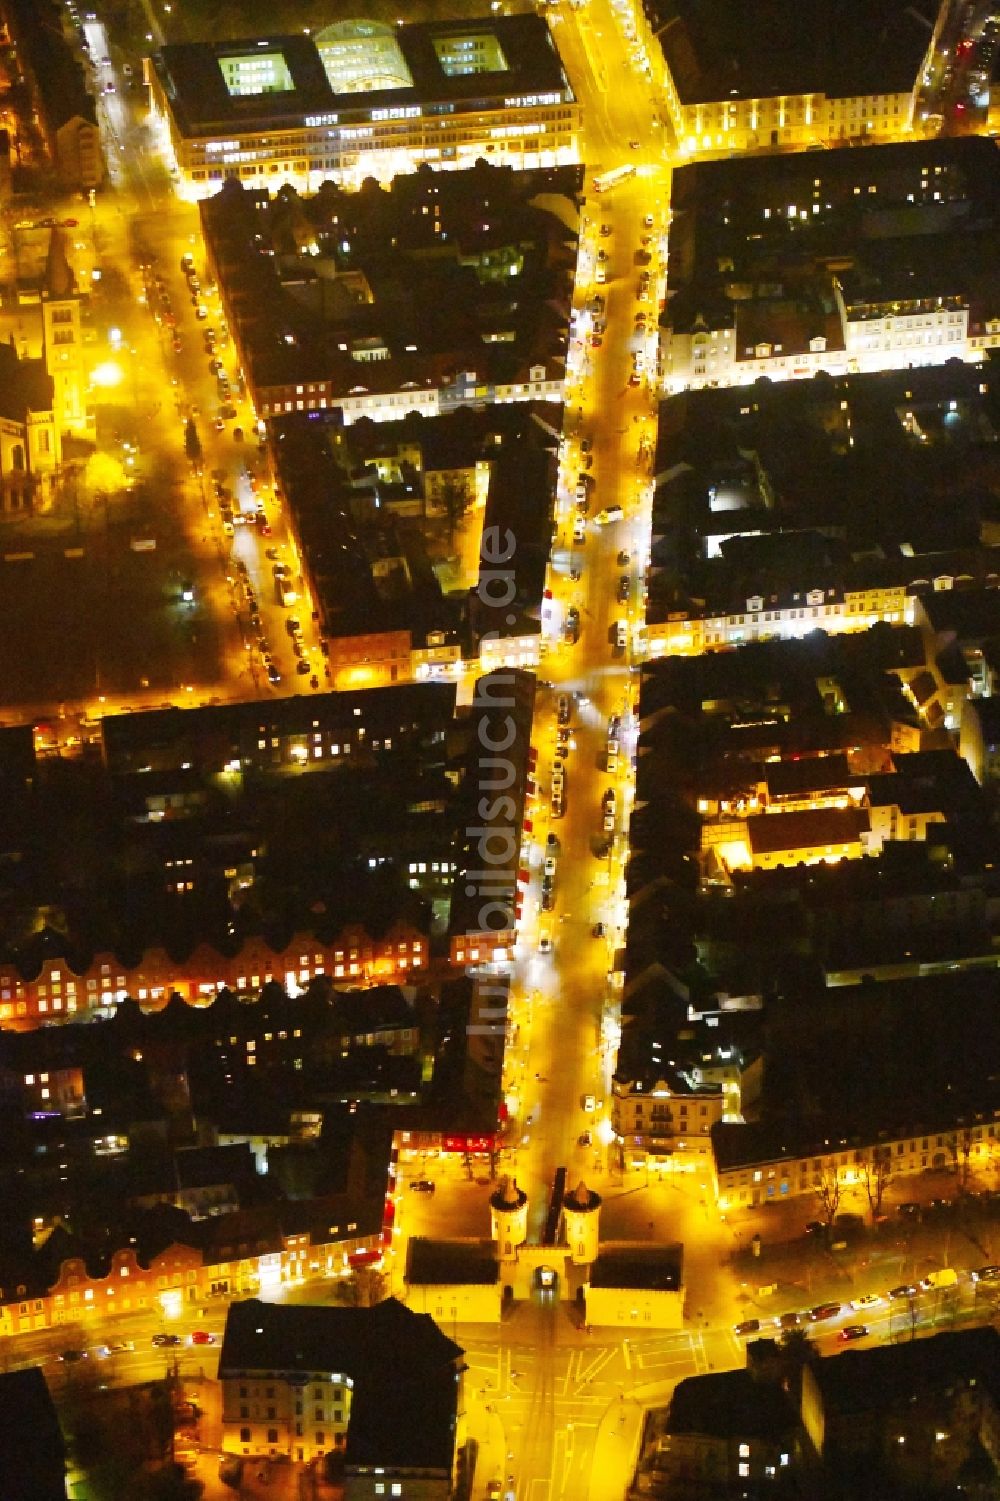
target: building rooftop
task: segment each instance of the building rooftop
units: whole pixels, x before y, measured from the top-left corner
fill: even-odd
[[[499,1280],[499,1266],[493,1241],[471,1241],[435,1240],[423,1237],[411,1237],[408,1243],[406,1280],[409,1285],[493,1285]]]
[[[855,842],[871,827],[867,810],[848,808],[820,808],[762,815],[749,819],[747,824],[750,847],[754,855],[819,849]]]
[[[640,1289],[665,1292],[678,1292],[682,1286],[683,1270],[683,1248],[680,1244],[651,1246],[633,1245],[618,1247],[606,1244],[591,1268],[589,1280],[592,1287],[610,1289]]]
[[[798,1416],[788,1396],[776,1380],[761,1379],[749,1370],[735,1370],[687,1377],[678,1383],[670,1400],[666,1431],[668,1435],[699,1435],[737,1440],[763,1439],[776,1441],[797,1430]]]
[[[788,798],[836,790],[855,783],[858,779],[850,772],[846,754],[805,757],[766,764],[764,769],[767,791],[770,798]]]
[[[25,425],[30,414],[39,415],[53,410],[54,384],[46,369],[44,360],[20,359],[12,344],[0,343],[0,417]]]
[[[930,43],[936,9],[933,0],[883,0],[874,14],[868,0],[812,0],[805,8],[793,0],[769,0],[767,7],[756,7],[751,26],[741,0],[645,0],[683,104],[721,100],[821,92],[836,97],[912,90]]]
[[[220,1380],[244,1372],[265,1370],[307,1374],[314,1371],[340,1372],[354,1382],[346,1455],[348,1465],[376,1464],[450,1470],[453,1458],[461,1347],[446,1337],[429,1315],[413,1313],[393,1297],[370,1308],[336,1308],[327,1306],[272,1304],[253,1299],[230,1304],[219,1364]]]
[[[330,125],[360,115],[369,120],[373,110],[408,108],[437,102],[449,110],[482,107],[483,100],[519,96],[526,92],[556,92],[569,101],[573,97],[546,20],[534,15],[490,16],[481,18],[405,25],[393,28],[395,66],[378,68],[388,51],[381,28],[355,24],[356,45],[363,48],[367,39],[372,50],[371,78],[384,86],[359,91],[349,86],[340,92],[337,85],[346,81],[336,66],[336,39],[297,34],[228,41],[168,45],[155,55],[153,64],[184,135],[230,135],[265,126],[321,122],[310,117],[331,116]]]
[[[201,204],[203,230],[244,368],[265,417],[284,411],[288,385],[318,382],[328,408],[355,395],[447,388],[443,408],[474,397],[477,386],[518,382],[531,397],[531,369],[546,369],[549,381],[564,369],[576,233],[571,227],[583,173],[575,165],[518,172],[481,163],[467,171],[402,174],[387,188],[353,194],[329,184],[308,200],[244,189],[235,181]]]
[[[933,1390],[959,1382],[985,1384],[996,1402],[1000,1395],[1000,1335],[994,1328],[972,1328],[861,1350],[850,1350],[837,1357],[813,1362],[810,1372],[821,1394],[826,1414],[845,1418],[911,1402]]]
[[[54,1405],[39,1365],[22,1370],[6,1371],[0,1375],[0,1473],[5,1501],[65,1501],[65,1444]]]

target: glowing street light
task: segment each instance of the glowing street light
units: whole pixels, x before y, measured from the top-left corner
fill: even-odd
[[[117,362],[109,360],[101,362],[92,371],[92,381],[94,385],[103,388],[112,388],[119,385],[123,378],[123,371]]]

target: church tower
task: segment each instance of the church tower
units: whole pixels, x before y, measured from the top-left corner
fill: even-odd
[[[56,227],[51,232],[42,290],[43,348],[46,368],[54,383],[53,410],[57,433],[85,433],[87,429],[86,395],[88,382],[85,364],[82,331],[81,300],[67,256],[64,234]]]

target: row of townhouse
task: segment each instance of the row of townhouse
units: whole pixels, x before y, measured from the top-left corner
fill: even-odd
[[[344,1276],[354,1265],[371,1263],[380,1253],[383,1232],[363,1233],[356,1222],[348,1221],[342,1226],[330,1226],[330,1239],[313,1241],[308,1231],[266,1239],[263,1244],[235,1242],[228,1259],[208,1259],[201,1249],[181,1243],[171,1244],[144,1266],[131,1246],[114,1251],[105,1276],[91,1274],[81,1257],[69,1257],[61,1263],[58,1277],[48,1290],[16,1283],[0,1287],[0,1335],[15,1335],[70,1323],[103,1321],[114,1316],[146,1310],[155,1311],[167,1319],[179,1316],[187,1306],[211,1300],[250,1297],[311,1278]]]
[[[396,386],[384,379],[376,366],[388,362],[388,350],[384,360],[372,361],[376,368],[364,373],[360,367],[355,383],[346,393],[331,379],[279,385],[261,384],[255,391],[255,406],[264,419],[294,412],[320,412],[339,408],[347,425],[366,417],[378,421],[395,421],[414,412],[431,418],[444,415],[463,407],[477,407],[484,402],[501,403],[562,400],[565,371],[561,359],[554,358],[528,366],[521,373],[521,378],[504,383],[492,383],[477,371],[460,371],[453,380],[437,373],[425,378],[424,385],[409,381]],[[239,319],[229,315],[229,322],[239,338]],[[434,368],[434,361],[428,360],[428,368]]]
[[[502,668],[537,668],[541,658],[541,635],[537,622],[525,617],[522,628],[481,640],[479,657],[463,658],[461,643],[443,632],[431,632],[420,645],[410,629],[329,634],[329,662],[335,691],[434,681],[453,681],[459,684],[459,702],[470,700],[476,679]]]
[[[721,151],[752,151],[767,148],[800,148],[818,145],[833,147],[860,142],[905,140],[912,133],[913,89],[832,97],[820,91],[764,97],[736,98],[682,103],[668,73],[667,102],[681,151],[690,156]]]
[[[938,1130],[918,1130],[866,1140],[795,1141],[777,1129],[760,1124],[738,1125],[723,1123],[712,1129],[712,1172],[716,1203],[725,1211],[799,1197],[814,1197],[818,1187],[835,1179],[842,1192],[856,1190],[864,1197],[865,1180],[877,1163],[886,1163],[892,1176],[951,1169],[964,1178],[1000,1165],[1000,1110]]]
[[[933,563],[927,556],[900,557],[876,579],[785,591],[767,597],[757,594],[729,600],[727,609],[709,605],[694,609],[670,611],[664,620],[648,620],[644,630],[647,657],[669,655],[692,656],[715,650],[725,650],[760,640],[800,638],[818,629],[828,633],[862,632],[880,622],[892,625],[923,623],[925,613],[921,601],[935,595],[1000,587],[1000,570],[995,568],[992,548],[975,558],[967,554],[938,554]]]
[[[75,969],[65,958],[46,957],[34,978],[25,977],[11,960],[0,963],[0,1026],[21,1029],[88,1016],[129,998],[152,1010],[163,1008],[174,993],[192,1005],[208,1005],[223,988],[245,994],[275,981],[294,994],[319,975],[349,981],[354,987],[408,982],[427,973],[430,966],[428,935],[405,923],[394,923],[380,939],[358,926],[347,927],[331,942],[321,942],[311,935],[297,935],[283,952],[275,952],[261,939],[250,940],[236,956],[226,956],[207,943],[199,945],[185,960],[175,960],[162,948],[149,949],[132,965],[108,952],[98,952],[85,969]]]
[[[710,321],[699,315],[689,326],[671,327],[668,322],[661,330],[660,354],[664,391],[670,394],[693,388],[749,385],[764,376],[773,381],[811,378],[821,371],[833,376],[945,364],[950,359],[978,362],[984,350],[1000,347],[1000,319],[975,314],[962,294],[915,299],[910,303],[896,299],[862,304],[847,300],[837,282],[833,282],[837,313],[826,318],[826,332],[817,332],[814,314],[790,312],[786,305],[770,320],[766,305],[732,303],[724,313]]]
[[[817,629],[833,633],[862,631],[881,621],[894,625],[914,623],[915,591],[923,582],[934,589],[954,586],[945,577],[854,589],[837,587],[806,589],[793,593],[781,601],[767,601],[761,596],[747,597],[743,608],[729,613],[676,611],[663,621],[649,623],[646,628],[647,656],[654,657],[666,655],[698,655],[707,651],[728,649],[751,641],[804,636]]]

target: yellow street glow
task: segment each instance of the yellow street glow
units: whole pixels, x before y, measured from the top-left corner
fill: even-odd
[[[119,385],[124,377],[120,365],[113,361],[105,361],[96,366],[92,373],[92,381],[94,385],[104,388],[109,388]]]

